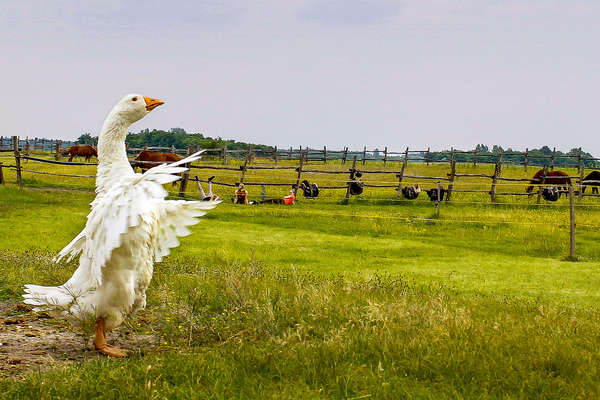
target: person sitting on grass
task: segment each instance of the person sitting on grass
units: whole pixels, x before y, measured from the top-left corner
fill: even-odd
[[[248,192],[245,188],[245,185],[242,183],[240,183],[237,190],[236,189],[235,195],[233,199],[233,203],[236,204],[249,204],[248,199]]]
[[[291,205],[295,204],[295,195],[293,190],[290,190],[288,195],[282,198],[268,199],[260,201],[254,201],[250,204],[280,204]]]
[[[198,180],[196,181],[200,194],[202,201],[214,201],[221,200],[219,196],[213,193],[212,188],[212,180],[216,177],[212,176],[207,179],[208,185],[208,193],[206,194],[203,189],[202,186]]]

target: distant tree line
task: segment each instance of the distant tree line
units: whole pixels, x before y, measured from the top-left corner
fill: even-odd
[[[524,162],[525,158],[525,152],[511,149],[513,148],[504,149],[500,146],[494,144],[491,149],[487,146],[483,144],[478,144],[474,150],[477,151],[477,162],[494,162],[498,160],[500,153],[504,153],[502,157],[503,161],[509,163],[518,164]],[[553,155],[553,150],[546,145],[538,149],[529,149],[527,155],[529,165],[539,165],[550,164],[551,160],[545,157]],[[579,149],[574,148],[565,153],[559,150],[555,150],[555,165],[559,166],[576,167],[578,163]],[[429,152],[429,161],[437,161],[448,160],[450,156],[450,150],[446,150],[439,152]],[[461,150],[455,149],[454,159],[458,162],[473,162],[474,158],[474,154],[470,153],[460,153]],[[594,160],[583,160],[584,166],[591,166],[595,165]],[[582,158],[591,158],[593,157],[589,152],[581,151]],[[562,156],[575,156],[566,158]]]
[[[151,130],[147,129],[142,130],[138,133],[127,133],[126,142],[132,148],[141,148],[146,146],[153,147],[169,147],[173,146],[180,149],[189,147],[187,145],[197,146],[201,148],[221,148],[225,146],[229,149],[236,149],[241,150],[248,149],[250,145],[254,150],[261,150],[272,151],[275,147],[266,145],[249,143],[223,139],[221,137],[213,138],[204,135],[200,133],[188,133],[182,128],[173,128],[168,131],[159,130],[155,129]],[[97,144],[97,137],[93,137],[89,133],[85,133],[78,138],[77,143],[82,144]]]

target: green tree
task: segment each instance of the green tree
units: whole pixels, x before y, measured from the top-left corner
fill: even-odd
[[[97,143],[97,137],[92,137],[90,133],[85,133],[81,135],[80,135],[76,142],[78,144],[88,144],[92,145],[96,143]]]

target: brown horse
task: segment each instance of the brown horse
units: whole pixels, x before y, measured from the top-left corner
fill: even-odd
[[[162,163],[167,162],[173,162],[178,161],[183,158],[173,153],[160,153],[144,150],[137,156],[132,164],[134,169],[138,167],[142,169],[142,173],[144,173],[149,169]]]
[[[97,158],[98,156],[97,152],[95,148],[89,145],[74,145],[67,149],[65,149],[62,153],[63,156],[70,155],[68,162],[71,162],[75,156],[85,157],[85,162],[89,162],[92,156]]]
[[[547,171],[545,180],[543,183],[550,185],[557,186],[567,191],[567,186],[571,184],[571,180],[568,174],[562,171],[556,170],[558,171]],[[534,184],[541,184],[543,180],[544,170],[540,169],[541,170],[537,171],[530,182],[531,186],[526,187],[526,192],[530,194],[531,197],[534,186]]]

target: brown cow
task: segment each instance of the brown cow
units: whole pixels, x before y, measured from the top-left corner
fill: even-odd
[[[144,173],[149,169],[162,163],[167,162],[173,162],[178,161],[183,158],[173,153],[160,153],[144,150],[137,156],[132,164],[134,169],[138,167],[142,169],[142,173]],[[157,164],[147,163],[143,162],[153,162]]]
[[[547,171],[546,177],[544,183],[548,185],[557,186],[564,189],[566,192],[568,184],[572,184],[568,174],[562,171],[556,170],[558,171]],[[538,170],[530,182],[531,186],[526,187],[526,192],[530,194],[531,197],[534,186],[534,184],[541,184],[544,178],[544,169]]]
[[[63,156],[70,155],[68,162],[71,162],[75,156],[85,157],[85,162],[89,162],[92,156],[99,157],[95,148],[89,145],[75,145],[63,151]]]

